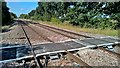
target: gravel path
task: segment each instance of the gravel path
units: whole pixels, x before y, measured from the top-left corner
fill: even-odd
[[[120,59],[119,57],[118,59],[116,55],[111,54],[107,52],[103,52],[105,51],[98,49],[92,50],[94,49],[83,49],[85,50],[81,50],[77,53],[79,54],[81,59],[85,62],[91,66],[118,66],[119,65],[118,60],[119,59]]]

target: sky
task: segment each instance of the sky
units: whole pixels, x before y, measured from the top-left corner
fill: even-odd
[[[7,5],[9,9],[9,11],[14,13],[18,16],[21,14],[26,14],[30,12],[31,10],[36,9],[36,8],[38,5],[38,3],[36,2],[7,2]]]
[[[37,2],[41,0],[39,0],[4,0],[7,2]]]

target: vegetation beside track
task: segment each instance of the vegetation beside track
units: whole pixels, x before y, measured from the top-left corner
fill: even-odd
[[[2,28],[2,32],[8,31],[10,27],[9,25],[5,25],[7,26],[2,26],[1,30]]]
[[[72,30],[79,32],[81,31],[93,33],[100,34],[108,35],[113,36],[118,36],[118,30],[120,27],[120,10],[118,9],[120,6],[119,2],[54,2],[56,3],[48,2],[44,3],[38,2],[38,5],[35,10],[31,10],[28,14],[21,14],[19,18],[28,19],[36,20],[41,21],[46,21],[48,22],[43,22],[50,25],[54,25],[60,27]],[[52,22],[54,23],[49,23]],[[67,20],[67,24],[66,22]]]
[[[109,29],[114,30],[115,28],[115,30],[119,29],[120,25],[120,11],[119,6],[120,8],[120,2],[54,2],[56,3],[52,2],[48,2],[44,3],[38,2],[38,8],[37,6],[35,10],[30,10],[32,11],[27,14],[22,14],[21,13],[20,18],[36,20],[38,20],[52,22],[56,23],[54,22],[65,23],[63,22],[67,21],[74,26],[76,26],[84,28],[102,29]]]
[[[118,30],[114,30],[113,28],[113,30],[109,29],[101,29],[87,28],[82,28],[79,26],[74,26],[70,24],[68,22],[62,23],[58,23],[56,22],[52,23],[54,22],[41,21],[37,21],[39,20],[35,21],[36,22],[42,23],[54,26],[66,29],[71,30],[78,32],[86,32],[96,34],[101,34],[111,36],[118,36]]]

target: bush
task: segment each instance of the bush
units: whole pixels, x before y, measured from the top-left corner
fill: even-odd
[[[60,23],[60,20],[56,18],[51,18],[51,22],[58,24]]]
[[[2,32],[10,31],[9,30],[10,26],[2,26]]]

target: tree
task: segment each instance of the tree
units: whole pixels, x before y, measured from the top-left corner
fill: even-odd
[[[33,10],[29,13],[27,14],[30,16],[34,16],[36,11],[34,10]]]
[[[2,25],[6,25],[10,24],[11,19],[12,21],[10,14],[9,9],[6,5],[6,2],[2,2]]]
[[[25,14],[22,14],[18,17],[20,18],[29,19],[30,18],[29,15]]]
[[[10,15],[12,19],[17,18],[16,14],[15,14],[11,12],[10,11]]]
[[[37,6],[36,10],[32,10],[29,14],[28,12],[28,16],[31,16],[29,17],[36,20],[49,21],[54,21],[52,22],[59,21],[63,22],[65,21],[69,21],[69,23],[77,26],[92,28],[97,28],[104,29],[108,28],[113,29],[118,29],[116,28],[120,27],[120,11],[119,7],[120,9],[120,4],[119,4],[120,2],[38,2],[38,8]],[[72,6],[74,7],[71,7]]]

